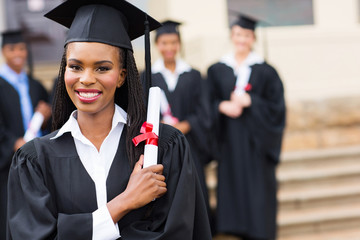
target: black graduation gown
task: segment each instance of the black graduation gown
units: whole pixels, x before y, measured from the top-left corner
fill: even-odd
[[[96,195],[94,183],[83,166],[77,154],[73,138],[69,132],[56,139],[50,140],[56,132],[42,138],[38,138],[23,146],[14,156],[9,175],[9,184],[8,227],[8,240],[33,239],[65,239],[80,240],[92,238],[92,212],[97,209]],[[210,231],[204,201],[196,172],[191,159],[188,145],[183,135],[178,131],[166,125],[161,125],[159,137],[159,160],[163,165],[168,191],[164,196],[139,209],[130,212],[117,223],[123,240],[198,239],[211,239]],[[124,129],[118,148],[107,179],[107,196],[109,201],[125,190],[132,170],[129,164],[125,149],[126,129]]]
[[[16,140],[25,134],[23,123],[20,103],[20,99],[18,93],[7,81],[0,77],[0,239],[5,239],[6,227],[6,209],[7,183],[8,173],[12,157],[14,153],[13,148]],[[33,107],[35,108],[40,100],[48,102],[48,94],[42,85],[37,81],[29,78],[29,91]]]
[[[283,131],[285,124],[285,103],[282,83],[275,69],[266,63],[253,65],[249,81],[252,86],[250,93],[252,105],[244,110],[239,118],[233,119],[219,113],[218,106],[221,101],[230,99],[230,95],[234,88],[236,81],[233,69],[222,63],[216,63],[208,69],[209,98],[211,98],[213,118],[215,123],[218,152],[216,153],[218,161],[218,185],[217,228],[218,232],[226,232],[241,236],[269,239],[275,239],[276,233],[276,218],[277,206],[276,193],[277,185],[275,173],[275,168],[279,160]]]

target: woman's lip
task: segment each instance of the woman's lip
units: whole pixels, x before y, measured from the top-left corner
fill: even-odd
[[[102,94],[101,92],[97,90],[98,91],[81,91],[75,90],[77,97],[78,95],[79,100],[85,103],[91,103],[97,100]]]
[[[74,91],[81,92],[86,92],[95,93],[99,92],[99,93],[102,91],[95,89],[77,89]]]

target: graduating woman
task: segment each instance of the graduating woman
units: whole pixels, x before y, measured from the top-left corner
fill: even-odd
[[[205,204],[187,142],[180,132],[166,125],[160,125],[158,144],[159,150],[158,164],[143,169],[143,147],[132,145],[132,138],[138,135],[145,116],[141,84],[132,52],[131,40],[143,34],[145,20],[149,22],[150,30],[160,25],[155,20],[124,0],[68,0],[50,12],[46,16],[70,28],[65,45],[65,50],[60,69],[54,102],[54,127],[56,131],[42,138],[37,138],[20,148],[14,156],[9,175],[8,233],[7,239],[177,239],[211,239]]]
[[[211,66],[208,70],[208,81],[212,106],[212,111],[216,126],[219,151],[217,158],[219,163],[218,168],[218,182],[217,231],[241,237],[245,239],[276,239],[276,213],[277,209],[275,169],[279,159],[283,131],[285,124],[285,107],[282,83],[275,69],[268,64],[251,49],[256,39],[254,32],[256,21],[245,16],[241,16],[231,27],[231,38],[236,52],[224,56],[221,61]]]
[[[206,201],[208,206],[208,201],[207,186],[205,181],[204,166],[208,159],[207,133],[210,127],[209,108],[206,104],[204,96],[204,82],[199,71],[195,70],[178,56],[181,48],[181,42],[180,33],[178,28],[180,23],[168,20],[162,23],[162,27],[156,30],[155,43],[162,57],[152,65],[152,86],[157,86],[162,89],[161,106],[161,120],[165,123],[173,126],[182,132],[186,137],[189,143],[193,159],[195,164]],[[144,84],[144,75],[141,76]]]

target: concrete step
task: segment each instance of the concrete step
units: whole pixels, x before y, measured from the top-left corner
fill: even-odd
[[[344,204],[330,207],[328,206],[315,208],[296,210],[289,210],[281,212],[282,213],[278,215],[279,237],[288,237],[302,234],[325,233],[328,231],[347,229],[360,228],[360,198],[357,203],[351,204]]]
[[[301,161],[291,162],[281,162],[277,169],[278,174],[279,173],[291,171],[292,173],[295,169],[295,171],[299,171],[306,170],[314,168],[321,168],[328,165],[336,165],[340,164],[345,165],[352,165],[353,162],[360,162],[360,153],[359,156],[345,156],[341,157],[339,156],[335,158],[323,159],[309,159]]]
[[[346,175],[346,173],[342,173],[342,175],[339,174],[335,176],[329,176],[328,178],[322,177],[324,178],[319,178],[295,180],[284,182],[279,183],[279,192],[283,192],[284,191],[300,189],[304,187],[307,187],[316,186],[319,188],[324,188],[335,184],[346,185],[350,182],[359,182],[360,184],[360,176],[358,173],[354,172],[353,173],[349,173],[349,175]]]
[[[283,190],[295,188],[298,188],[305,185],[322,185],[333,184],[337,182],[343,182],[359,180],[360,178],[360,158],[351,158],[347,159],[340,159],[335,162],[330,162],[322,164],[305,164],[301,166],[297,165],[298,166],[292,168],[288,167],[284,169],[279,168],[277,172],[277,178],[279,182],[279,187]]]
[[[286,152],[281,155],[281,162],[277,170],[280,176],[280,181],[282,173],[293,173],[294,171],[298,172],[315,168],[316,169],[320,169],[325,166],[331,165],[337,165],[340,163],[344,165],[352,165],[354,161],[360,162],[360,145],[343,148],[333,149],[312,150],[297,152]]]
[[[279,237],[278,240],[359,240],[360,238],[360,228],[358,227],[356,228],[344,229],[333,231],[329,231],[320,233],[306,234],[302,234],[293,236],[283,237]]]
[[[281,161],[280,168],[285,168],[288,166],[292,167],[298,164],[302,165],[308,163],[316,161],[324,163],[329,163],[329,161],[342,159],[349,158],[353,158],[360,159],[360,145],[355,145],[351,146],[338,148],[332,148],[318,149],[298,151],[284,152],[281,155]]]
[[[301,167],[292,168],[285,171],[279,171],[277,176],[279,181],[282,182],[297,180],[302,180],[322,178],[340,175],[347,174],[359,173],[360,165],[360,159],[351,159],[347,161],[338,160],[338,162],[330,164],[331,163],[319,165],[305,165]]]
[[[331,207],[337,205],[347,204],[358,203],[360,202],[360,186],[359,181],[349,181],[345,184],[342,182],[337,182],[333,184],[326,185],[320,186],[319,185],[307,186],[307,185],[296,188],[288,189],[285,191],[280,190],[278,193],[279,209],[279,214],[286,211],[291,210],[297,210],[328,206]]]

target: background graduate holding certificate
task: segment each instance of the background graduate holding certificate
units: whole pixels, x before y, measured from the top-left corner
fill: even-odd
[[[279,160],[282,138],[285,122],[285,107],[283,85],[275,69],[264,61],[259,55],[252,51],[252,47],[255,41],[255,30],[256,21],[246,16],[241,15],[231,28],[231,39],[234,46],[234,52],[226,55],[217,63],[208,68],[208,77],[213,117],[217,134],[216,138],[219,149],[216,159],[218,160],[218,180],[217,231],[221,233],[228,233],[246,239],[276,239],[276,213],[277,209],[275,168]]]
[[[9,174],[8,239],[180,239],[211,239],[209,224],[203,195],[187,141],[180,132],[167,125],[160,125],[158,144],[158,164],[143,169],[143,143],[136,147],[132,144],[132,139],[140,134],[140,129],[145,119],[145,110],[141,85],[133,55],[131,41],[144,33],[144,23],[147,18],[151,30],[158,27],[159,23],[126,1],[120,0],[68,0],[47,14],[47,17],[65,26],[70,27],[65,45],[65,51],[60,68],[59,79],[55,95],[53,110],[55,131],[49,135],[29,142],[16,152]]]
[[[207,144],[207,138],[211,123],[209,115],[209,107],[204,96],[205,92],[205,83],[201,76],[200,72],[191,67],[190,65],[180,58],[181,40],[179,28],[180,23],[172,20],[163,21],[161,27],[156,30],[155,43],[158,50],[161,56],[152,66],[152,86],[159,86],[162,90],[160,101],[161,103],[161,120],[165,123],[170,125],[181,131],[186,137],[189,143],[193,159],[197,169],[198,174],[205,198],[208,206],[208,194],[205,180],[204,167],[208,160],[208,156],[209,147]],[[144,73],[141,80],[144,82]]]
[[[41,136],[43,131],[29,131],[29,126],[34,115],[41,116],[43,120],[47,123],[51,115],[51,108],[48,103],[48,95],[44,87],[36,80],[32,76],[30,66],[27,74],[25,66],[29,65],[27,59],[29,59],[29,51],[25,37],[21,30],[7,30],[1,34],[2,38],[1,48],[5,63],[0,66],[0,239],[5,239],[6,231],[7,193],[7,184],[8,174],[13,154],[19,148],[28,140],[26,133],[33,133],[33,135]]]

